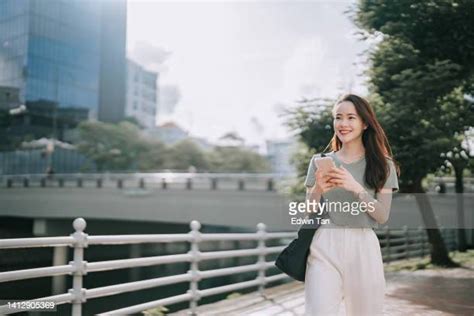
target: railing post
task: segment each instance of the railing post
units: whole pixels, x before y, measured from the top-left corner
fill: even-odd
[[[100,178],[99,177],[96,181],[96,187],[98,188],[102,188],[102,179]]]
[[[454,250],[456,249],[455,246],[452,233],[452,230],[448,228],[446,228],[444,229],[445,239],[446,237],[445,244],[447,245],[448,249],[449,252]]]
[[[406,225],[404,225],[403,228],[403,232],[405,240],[404,242],[405,246],[405,259],[408,259],[409,257],[409,233],[408,229]]]
[[[74,256],[73,261],[69,263],[75,268],[73,274],[73,281],[72,288],[68,292],[74,295],[72,303],[72,316],[82,316],[82,305],[86,300],[86,293],[83,287],[83,275],[86,275],[87,271],[86,264],[88,263],[82,259],[84,259],[84,250],[87,246],[87,237],[88,235],[83,232],[86,227],[86,221],[82,218],[78,218],[73,221],[73,226],[76,232],[70,235],[75,239],[74,246]]]
[[[217,178],[212,178],[211,181],[211,189],[213,190],[217,190],[217,180],[218,182]]]
[[[452,238],[453,242],[453,248],[454,246],[453,250],[459,250],[459,242],[456,229],[451,229]]]
[[[260,280],[259,288],[258,290],[260,295],[263,295],[263,292],[265,288],[265,253],[266,247],[265,243],[266,231],[266,225],[262,223],[257,224],[258,244],[259,253],[258,258],[258,263],[260,266],[258,270],[258,274],[257,279]]]
[[[145,187],[145,182],[144,178],[140,178],[139,183],[139,188],[144,189]]]
[[[192,180],[191,178],[187,178],[186,181],[186,188],[187,190],[191,190],[192,188]]]
[[[421,256],[423,259],[424,255],[424,248],[425,244],[424,235],[424,231],[422,227],[420,226],[419,225],[418,230],[419,239],[421,242]]]
[[[24,179],[23,177],[23,186],[25,187],[29,187],[29,179],[25,177]]]
[[[83,182],[82,178],[78,178],[77,181],[77,187],[83,187]]]
[[[389,263],[391,259],[390,248],[390,232],[388,226],[385,229],[385,247],[387,258],[387,263]]]
[[[441,237],[446,247],[448,252],[450,251],[448,242],[447,241],[445,230],[445,229],[441,224],[439,228]]]
[[[13,180],[10,178],[8,178],[6,184],[7,184],[6,187],[8,188],[12,188],[13,184]]]
[[[267,191],[273,191],[274,187],[274,183],[272,178],[270,178],[269,180],[268,178],[267,185]]]
[[[197,221],[193,220],[190,224],[191,231],[190,233],[192,237],[191,244],[191,249],[189,253],[192,257],[190,265],[190,270],[188,271],[192,278],[190,284],[190,288],[188,291],[192,296],[190,303],[190,315],[197,315],[198,302],[201,298],[198,286],[198,283],[201,278],[199,271],[199,264],[200,258],[199,243],[201,239],[199,229],[201,228],[201,224]]]
[[[161,185],[162,183],[162,188],[163,190],[167,189],[167,183],[165,178],[162,178]]]
[[[240,179],[238,181],[238,190],[241,191],[245,190],[245,184],[244,180]]]

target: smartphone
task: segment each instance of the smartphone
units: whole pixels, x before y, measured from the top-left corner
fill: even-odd
[[[319,158],[316,158],[314,161],[315,165],[318,170],[322,170],[323,172],[324,173],[329,172],[331,168],[336,167],[334,162],[332,158],[330,157],[323,157]]]

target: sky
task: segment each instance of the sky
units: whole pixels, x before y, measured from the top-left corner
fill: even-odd
[[[262,145],[267,140],[285,139],[292,133],[286,128],[279,114],[283,108],[293,106],[300,98],[325,97],[335,98],[344,92],[366,94],[364,80],[360,75],[363,69],[360,54],[369,46],[355,37],[356,28],[344,12],[353,1],[212,1],[208,2],[194,1],[128,0],[127,55],[149,69],[160,72],[159,85],[178,85],[181,97],[173,114],[159,117],[158,122],[173,120],[195,137],[203,137],[212,142],[227,132],[236,132],[245,139],[248,145]]]

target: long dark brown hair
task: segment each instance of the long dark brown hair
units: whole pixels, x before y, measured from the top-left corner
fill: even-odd
[[[390,145],[383,129],[377,119],[374,111],[368,101],[361,97],[353,94],[346,94],[336,102],[334,108],[341,103],[347,101],[351,102],[354,106],[358,114],[367,126],[362,135],[362,141],[365,149],[366,167],[364,175],[364,180],[367,186],[375,190],[376,193],[380,191],[388,178],[390,170],[387,159],[392,160],[395,166],[398,177],[401,171],[398,164],[393,157]],[[329,147],[335,152],[342,148],[342,143],[334,130],[334,134],[326,149]]]

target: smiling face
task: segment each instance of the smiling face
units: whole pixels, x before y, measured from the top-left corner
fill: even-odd
[[[348,143],[358,139],[362,137],[362,133],[367,126],[363,121],[361,117],[359,116],[353,103],[349,101],[343,101],[335,106],[333,113],[333,126],[337,136],[342,143]]]

